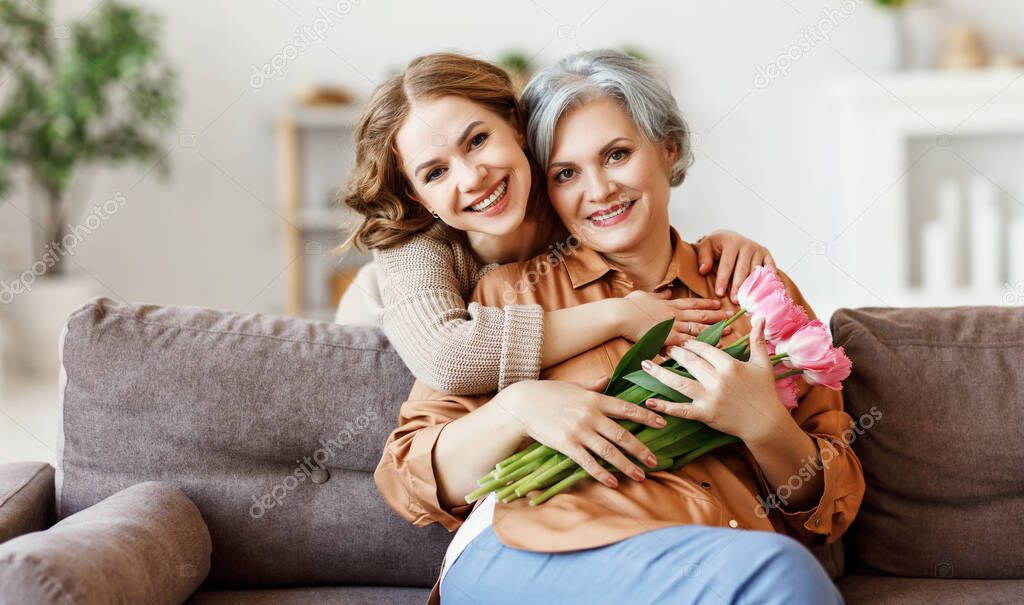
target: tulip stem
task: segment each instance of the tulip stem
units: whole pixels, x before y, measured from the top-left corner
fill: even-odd
[[[530,500],[530,506],[536,506],[542,504],[555,495],[567,489],[581,480],[589,476],[584,469],[580,468],[568,476],[557,483],[540,495]]]
[[[775,380],[779,380],[783,378],[803,373],[803,369],[795,369],[776,375],[775,376]]]
[[[741,309],[724,323],[723,328],[728,327],[746,313],[746,309]]]
[[[536,460],[514,471],[504,478],[500,479],[494,479],[481,484],[478,489],[466,496],[467,503],[472,503],[477,499],[499,488],[504,487],[511,481],[516,480],[529,474],[542,464],[541,460]]]
[[[508,486],[498,493],[498,497],[507,503],[520,497],[528,492],[520,493],[518,489],[530,483],[539,475],[556,464],[564,455],[557,453],[544,461],[542,465],[534,470],[528,475]]]
[[[521,457],[517,460],[501,468],[491,471],[491,475],[498,480],[508,477],[513,472],[533,461],[541,459],[546,456],[559,453],[555,449],[542,445],[531,452]]]
[[[516,494],[521,496],[526,494],[535,489],[539,489],[547,486],[552,478],[576,465],[575,461],[567,457],[565,459],[558,462],[550,467],[546,470],[536,475],[534,479],[528,483],[516,489]]]
[[[526,455],[532,452],[543,445],[539,442],[534,442],[526,448],[512,455],[496,464],[496,469],[502,469]]]

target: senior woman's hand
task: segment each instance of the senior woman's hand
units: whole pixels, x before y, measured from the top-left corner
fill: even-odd
[[[738,303],[737,295],[739,288],[748,275],[758,266],[766,266],[776,268],[773,258],[767,248],[731,230],[717,230],[697,241],[698,271],[705,276],[712,268],[716,258],[718,263],[715,289],[717,296],[723,296],[732,279],[730,298],[734,303]]]
[[[553,380],[520,381],[499,392],[491,402],[507,412],[519,425],[522,436],[527,436],[559,451],[577,463],[593,477],[610,487],[618,487],[618,480],[594,458],[593,454],[607,461],[634,480],[641,481],[645,478],[644,470],[626,457],[626,452],[653,468],[657,461],[652,451],[634,435],[612,419],[627,419],[655,428],[662,428],[666,425],[664,418],[638,405],[606,395],[601,392],[608,383],[608,376],[590,385],[586,386],[577,383]]]
[[[751,352],[749,362],[739,361],[720,349],[694,339],[670,350],[670,356],[682,365],[696,380],[680,376],[648,361],[643,362],[643,370],[671,388],[692,399],[692,402],[683,403],[654,399],[647,400],[647,408],[675,416],[702,422],[717,430],[736,436],[748,444],[760,441],[784,424],[789,413],[779,398],[774,383],[774,372],[763,334],[763,318],[755,318],[750,336]]]

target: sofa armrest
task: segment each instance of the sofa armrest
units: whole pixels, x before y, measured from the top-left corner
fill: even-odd
[[[17,462],[13,463],[0,464],[0,544],[23,534],[46,529],[53,521],[55,514],[54,468],[45,462]]]
[[[134,485],[58,522],[49,529],[20,536],[0,545],[0,603],[12,603],[97,605],[112,603],[144,603],[158,605],[181,605],[207,577],[211,562],[211,537],[200,511],[182,491],[170,484],[150,481]]]

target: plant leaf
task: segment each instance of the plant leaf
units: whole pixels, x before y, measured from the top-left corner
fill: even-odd
[[[703,330],[696,338],[698,341],[717,346],[722,337],[725,326],[726,320],[722,320]]]
[[[652,359],[661,351],[675,321],[675,318],[658,323],[649,330],[625,353],[616,366],[605,390],[605,394],[613,395],[623,391],[631,386],[628,381],[622,380],[622,376],[640,369],[641,361]]]
[[[677,402],[689,401],[689,398],[669,387],[643,370],[641,370],[625,375],[622,379],[632,383],[656,394],[670,401]]]
[[[749,342],[745,341],[740,341],[738,340],[732,344],[722,348],[721,350],[725,352],[734,358],[745,361],[748,359],[742,359],[744,350]],[[749,358],[748,354],[747,358]]]
[[[697,421],[687,421],[690,424],[680,425],[675,429],[677,438],[668,445],[663,446],[654,451],[656,456],[664,456],[675,458],[686,455],[702,445],[711,438],[718,434],[715,430]]]
[[[724,433],[718,432],[717,436],[713,434],[707,437],[705,441],[701,445],[685,455],[675,458],[675,462],[669,470],[677,470],[699,457],[717,448],[731,443],[741,441],[737,437]]]

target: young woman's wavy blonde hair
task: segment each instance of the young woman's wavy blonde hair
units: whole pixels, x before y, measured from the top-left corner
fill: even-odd
[[[360,117],[355,133],[356,142],[355,167],[346,185],[339,193],[337,201],[343,203],[360,215],[362,219],[336,253],[354,246],[361,250],[386,249],[400,245],[435,223],[432,214],[412,197],[413,187],[401,170],[395,140],[396,133],[407,118],[412,101],[455,95],[482,105],[497,115],[506,116],[517,129],[523,130],[525,121],[514,87],[507,73],[498,66],[457,53],[439,52],[418,57],[411,61],[403,73],[393,76],[377,87]],[[528,215],[547,205],[539,196],[543,182],[535,163],[530,159],[534,182],[527,211]]]

